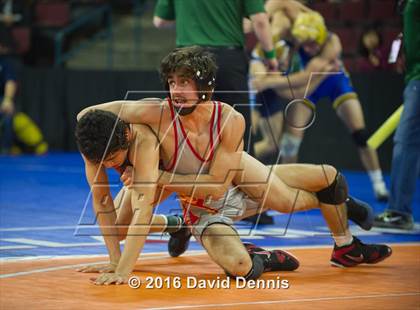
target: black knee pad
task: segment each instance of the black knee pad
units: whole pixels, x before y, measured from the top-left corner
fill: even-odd
[[[257,279],[261,276],[265,269],[264,262],[263,258],[259,255],[251,254],[250,255],[252,262],[252,266],[249,272],[243,277],[247,280],[253,280]],[[236,278],[236,276],[231,274],[227,271],[225,270],[226,275],[232,278]]]
[[[367,142],[369,138],[369,137],[368,133],[366,129],[361,129],[353,132],[352,135],[353,140],[357,146],[361,147],[365,147],[367,146]]]
[[[333,182],[327,187],[315,193],[318,199],[322,203],[337,205],[345,202],[348,196],[348,186],[345,177],[338,171],[337,174]]]
[[[252,265],[251,269],[245,277],[246,280],[255,280],[259,278],[262,274],[264,271],[264,261],[262,257],[260,255],[250,254],[250,256],[252,260]]]

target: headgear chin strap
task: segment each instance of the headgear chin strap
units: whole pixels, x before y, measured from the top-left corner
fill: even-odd
[[[200,101],[190,107],[178,107],[173,105],[174,109],[178,115],[185,116],[191,114],[196,108]]]

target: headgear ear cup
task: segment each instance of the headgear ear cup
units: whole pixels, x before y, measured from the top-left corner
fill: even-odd
[[[200,101],[203,101],[210,100],[211,95],[211,91],[215,88],[215,76],[208,72],[204,69],[200,70],[197,70],[195,79],[199,93],[199,97]]]
[[[25,113],[19,112],[13,118],[13,128],[16,136],[18,140],[38,155],[46,153],[48,150],[48,144],[43,140],[43,136],[39,128]]]
[[[300,42],[310,41],[314,41],[321,45],[325,43],[327,36],[327,29],[323,17],[317,12],[314,11],[310,12],[303,12],[299,13],[293,25],[291,32],[294,38],[295,38]]]

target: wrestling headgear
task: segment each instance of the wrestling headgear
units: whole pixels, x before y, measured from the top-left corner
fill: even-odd
[[[293,25],[291,32],[294,38],[300,43],[308,41],[314,41],[321,46],[324,44],[327,38],[327,29],[323,18],[318,12],[313,11],[311,12],[305,12],[299,13]]]
[[[182,74],[190,78],[195,81],[197,87],[199,100],[198,102],[210,100],[213,91],[215,87],[215,79],[217,68],[213,54],[198,46],[192,46],[190,47],[178,48],[173,51],[164,58],[161,63],[160,70],[161,79],[164,85],[166,90],[169,90],[168,77],[172,74]]]

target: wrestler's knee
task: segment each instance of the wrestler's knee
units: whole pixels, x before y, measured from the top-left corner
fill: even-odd
[[[233,276],[246,276],[249,272],[252,266],[251,259],[248,254],[248,257],[235,257],[233,256],[226,259],[226,262],[223,267],[227,273]]]
[[[326,187],[331,184],[334,180],[338,172],[338,171],[334,166],[325,164],[323,164],[319,166],[321,166],[323,175],[326,180]]]
[[[248,273],[252,266],[252,263],[248,253],[243,246],[234,229],[228,225],[215,223],[215,224],[209,226],[203,231],[201,239],[202,243],[212,258],[229,274],[233,276],[244,276]]]

